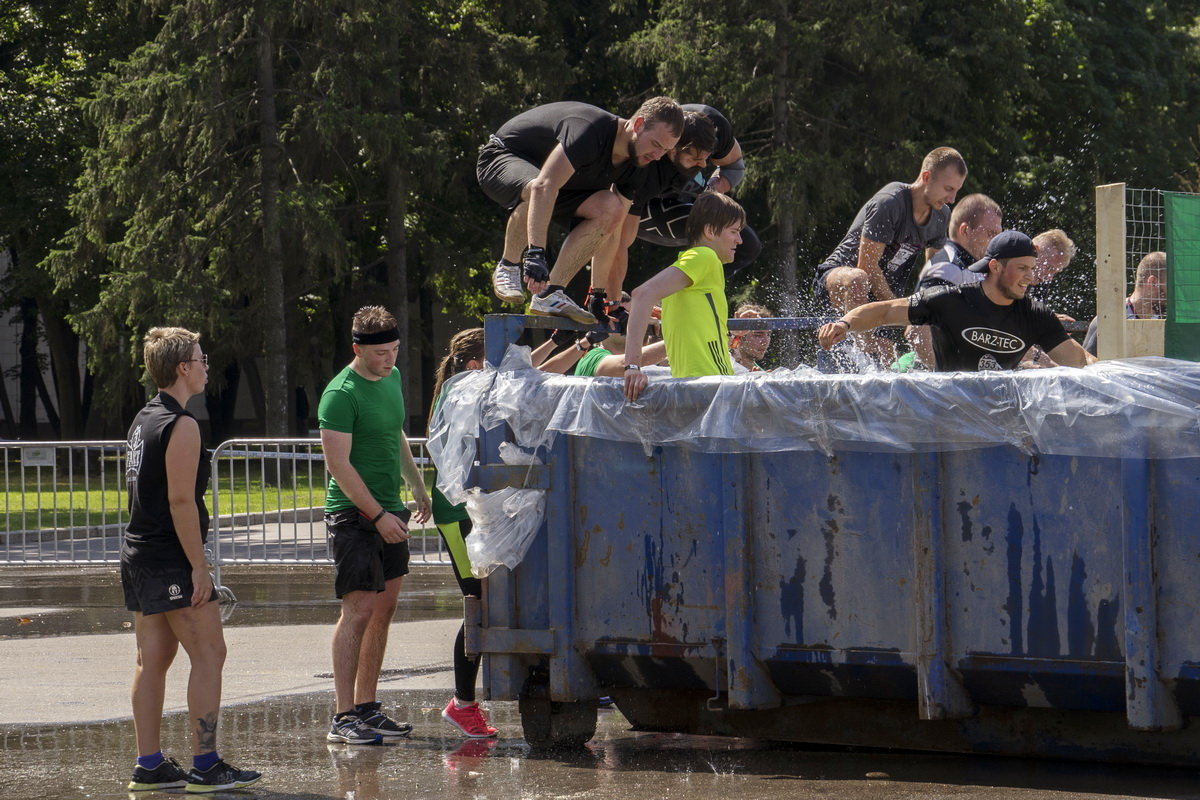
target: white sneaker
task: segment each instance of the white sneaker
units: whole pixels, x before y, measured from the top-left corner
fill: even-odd
[[[521,274],[521,268],[520,264],[510,265],[499,262],[493,271],[492,282],[495,295],[502,301],[507,303],[518,304],[525,303],[525,293],[522,285]]]
[[[568,297],[563,290],[558,289],[544,297],[538,295],[533,297],[530,306],[530,311],[534,314],[550,316],[561,316],[566,317],[578,323],[589,325],[598,324],[595,316],[582,308]]]

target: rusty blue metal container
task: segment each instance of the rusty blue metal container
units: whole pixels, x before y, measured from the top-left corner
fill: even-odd
[[[910,452],[873,451],[867,444],[829,451],[709,452],[687,447],[562,434],[545,453],[546,467],[523,471],[525,485],[546,490],[546,520],[519,566],[491,573],[483,604],[469,609],[469,647],[485,653],[484,683],[492,699],[521,699],[527,734],[538,743],[581,742],[594,730],[596,697],[609,694],[635,727],[837,744],[1162,763],[1200,764],[1200,626],[1200,458],[1190,456],[1062,455],[1007,443],[961,449],[913,446]],[[480,486],[504,482],[494,452],[509,431],[502,426],[482,435]],[[488,318],[489,361],[521,331],[520,318]],[[997,376],[994,388],[982,377],[979,396],[984,403],[1009,376]],[[702,402],[696,392],[680,389],[672,403]]]

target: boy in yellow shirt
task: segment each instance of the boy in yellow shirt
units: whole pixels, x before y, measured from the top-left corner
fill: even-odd
[[[710,375],[733,375],[728,346],[728,307],[725,291],[724,264],[732,263],[737,246],[741,244],[741,230],[745,223],[745,212],[737,202],[722,193],[706,192],[697,198],[686,224],[686,234],[691,247],[680,254],[677,261],[632,291],[625,359],[625,394],[628,400],[636,400],[649,381],[640,371],[641,351],[652,307],[662,303],[662,328],[672,377],[692,377]]]

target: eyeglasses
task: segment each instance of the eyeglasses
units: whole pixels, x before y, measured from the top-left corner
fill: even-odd
[[[187,359],[180,363],[189,363],[198,361],[201,362],[207,366],[209,362],[208,354],[203,354],[200,358],[196,359]]]

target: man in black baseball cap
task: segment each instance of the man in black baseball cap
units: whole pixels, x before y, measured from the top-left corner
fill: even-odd
[[[882,325],[932,325],[936,368],[940,371],[1014,369],[1030,346],[1038,345],[1059,365],[1082,367],[1096,360],[1067,334],[1058,318],[1040,302],[1026,297],[1026,290],[1034,282],[1036,247],[1025,233],[1004,230],[990,241],[983,258],[970,265],[969,271],[986,274],[982,282],[967,285],[930,287],[909,297],[870,303],[856,308],[817,331],[821,346],[828,349],[854,331],[864,331]]]

